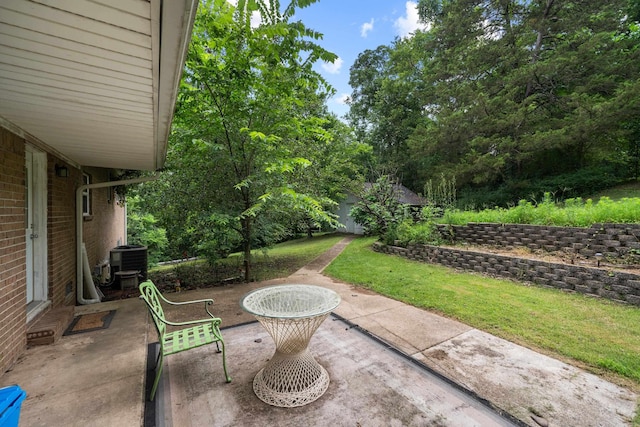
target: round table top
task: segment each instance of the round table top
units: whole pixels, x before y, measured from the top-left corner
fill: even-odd
[[[275,318],[294,319],[317,316],[329,313],[339,305],[341,298],[336,292],[326,288],[312,285],[293,284],[291,285],[282,285],[260,288],[250,292],[243,297],[240,302],[242,309],[256,316]]]

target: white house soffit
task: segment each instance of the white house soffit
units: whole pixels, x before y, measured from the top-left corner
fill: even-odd
[[[160,0],[1,0],[0,6],[0,117],[81,165],[138,169],[155,169],[161,166],[166,150],[166,141],[177,88],[197,2],[190,0],[165,2],[164,8],[178,15],[170,17],[160,33]],[[173,48],[164,55],[165,43]],[[164,83],[165,78],[173,84]]]
[[[156,125],[157,132],[156,137],[156,161],[158,169],[163,165],[166,155],[166,144],[169,134],[178,90],[184,63],[187,53],[198,4],[198,0],[186,0],[182,2],[162,2],[162,33],[160,50],[159,54],[161,59],[158,92],[158,111]]]

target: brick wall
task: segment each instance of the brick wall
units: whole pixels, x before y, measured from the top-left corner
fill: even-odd
[[[13,364],[26,347],[26,290],[25,261],[26,253],[24,212],[25,208],[25,184],[24,180],[25,162],[24,141],[0,127],[0,290],[0,374]]]
[[[439,264],[453,268],[532,283],[543,286],[572,291],[640,306],[640,276],[635,274],[612,270],[546,262],[537,260],[512,257],[488,253],[426,245],[409,245],[405,248],[394,246],[389,246],[378,242],[374,244],[374,251],[401,256],[413,260]]]
[[[80,170],[71,167],[49,154],[48,159],[48,258],[49,296],[53,307],[65,305],[75,305],[76,279],[75,190],[82,183]],[[68,167],[69,177],[56,177],[55,170],[55,165]]]
[[[106,188],[92,189],[90,193],[91,201],[91,215],[83,220],[83,236],[91,268],[104,261],[108,261],[110,250],[117,246],[126,244],[124,208],[117,203],[113,188]],[[91,176],[91,183],[105,182],[110,180],[107,169],[89,168],[84,171]]]
[[[25,140],[0,127],[0,374],[10,367],[25,350],[27,325],[26,289],[25,193]],[[51,302],[51,308],[76,304],[76,190],[82,183],[82,171],[69,165],[49,153],[47,159],[47,256],[48,298]],[[92,215],[83,221],[83,230],[91,267],[109,258],[110,249],[125,242],[124,208],[117,204],[111,188],[91,190]],[[108,170],[97,168],[89,168],[93,183],[109,180]],[[56,166],[68,168],[69,177],[58,177],[55,172]],[[42,316],[44,312],[31,321]]]

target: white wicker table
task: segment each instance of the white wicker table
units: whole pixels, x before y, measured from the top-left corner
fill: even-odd
[[[302,406],[317,400],[327,390],[329,383],[329,374],[313,357],[308,349],[308,343],[319,326],[340,303],[340,296],[335,292],[326,288],[308,285],[281,285],[257,289],[245,295],[240,302],[241,308],[254,315],[272,337],[276,346],[275,354],[263,369],[259,371],[253,382],[253,388],[257,397],[270,405],[282,407],[293,407]]]

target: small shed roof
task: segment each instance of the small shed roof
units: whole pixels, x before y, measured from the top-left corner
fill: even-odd
[[[394,184],[393,189],[394,193],[398,195],[398,201],[403,204],[414,206],[423,206],[427,204],[427,200],[420,196],[401,184]],[[372,187],[373,183],[368,182],[364,184],[365,191]]]

